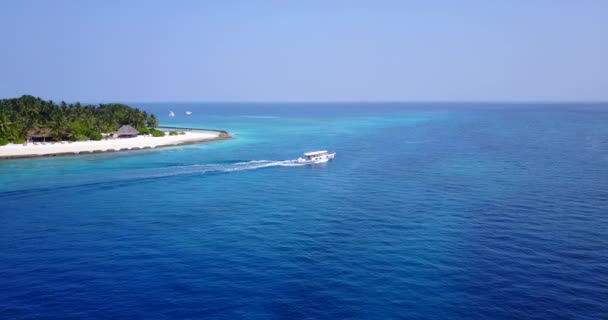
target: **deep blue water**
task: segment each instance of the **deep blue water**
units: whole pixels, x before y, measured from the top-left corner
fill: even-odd
[[[161,116],[162,124],[227,129],[236,137],[229,141],[140,152],[4,161],[0,162],[0,319],[340,319],[608,319],[608,105],[408,104],[191,104],[138,104]],[[335,162],[315,167],[284,167],[279,163],[316,148],[337,151]],[[165,116],[170,109],[178,114],[171,120]],[[195,113],[185,117],[185,109]]]

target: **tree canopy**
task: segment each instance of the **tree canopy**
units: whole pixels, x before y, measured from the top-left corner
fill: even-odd
[[[159,123],[154,115],[127,105],[116,103],[93,105],[83,105],[78,102],[71,104],[63,102],[56,104],[52,100],[47,101],[28,95],[17,98],[0,100],[0,138],[13,142],[25,139],[31,130],[44,129],[48,131],[55,140],[70,139],[86,137],[92,139],[98,139],[101,133],[110,133],[115,131],[122,125],[128,124],[137,128],[143,127],[150,128],[157,127]]]

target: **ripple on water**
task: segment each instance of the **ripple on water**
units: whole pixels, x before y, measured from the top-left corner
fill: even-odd
[[[605,160],[608,113],[596,111],[592,113],[520,107],[516,110],[458,108],[429,113],[405,107],[376,105],[373,110],[355,106],[293,109],[267,106],[264,112],[251,113],[251,109],[203,106],[189,118],[200,125],[231,129],[243,136],[227,143],[176,148],[164,152],[0,162],[0,316],[7,319],[56,318],[209,318],[232,319],[304,318],[525,319],[602,319],[608,312],[608,235],[608,173]],[[284,167],[281,162],[318,147],[338,151],[337,161],[321,167]],[[216,115],[206,119],[204,107]]]

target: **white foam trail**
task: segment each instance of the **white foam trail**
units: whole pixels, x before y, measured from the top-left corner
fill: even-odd
[[[274,161],[268,160],[254,160],[252,161],[231,163],[225,164],[200,164],[150,169],[144,169],[136,174],[136,178],[151,178],[193,174],[201,174],[219,172],[233,172],[273,167],[282,167],[302,166],[306,164],[296,163],[295,160]]]
[[[295,166],[304,166],[305,164],[295,162],[295,160],[274,161],[268,160],[255,160],[251,161],[220,164],[199,164],[180,166],[138,169],[132,170],[127,173],[122,173],[115,176],[109,175],[92,177],[88,176],[84,179],[65,180],[63,183],[56,185],[51,189],[71,187],[93,183],[98,184],[102,183],[133,182],[137,180],[143,180],[170,177],[184,175],[197,175],[211,173],[233,172],[249,170],[254,170],[263,168],[284,166],[288,167]]]

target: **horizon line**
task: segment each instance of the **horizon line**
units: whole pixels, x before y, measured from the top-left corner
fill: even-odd
[[[164,100],[152,101],[128,99],[98,100],[97,101],[85,99],[79,100],[51,99],[36,95],[30,94],[23,94],[15,97],[5,97],[0,99],[11,99],[18,98],[25,95],[31,95],[47,101],[52,100],[56,102],[60,102],[73,103],[77,102],[91,104],[116,103],[144,103],[148,104],[161,103],[175,103],[179,104],[192,103],[207,103],[230,104],[240,104],[244,103],[257,104],[261,103],[276,104],[372,104],[376,103],[391,104],[413,104],[417,103],[426,104],[442,103],[453,104],[476,103],[477,104],[489,103],[496,104],[568,104],[572,103],[595,104],[604,104],[608,103],[608,99],[604,100],[509,100],[416,100]]]
[[[179,100],[173,101],[169,100],[163,101],[148,101],[126,100],[116,100],[125,103],[137,103],[156,104],[173,103],[177,104],[198,103],[213,104],[211,103],[224,104],[435,104],[439,103],[450,104],[503,104],[568,104],[572,103],[593,104],[608,104],[608,100],[548,100],[544,101],[540,100],[477,100],[365,100],[361,101],[353,100],[325,101],[321,100],[305,101],[293,101],[287,100],[283,101],[277,100],[245,100],[241,101],[225,100]],[[99,103],[109,103],[107,100]]]

